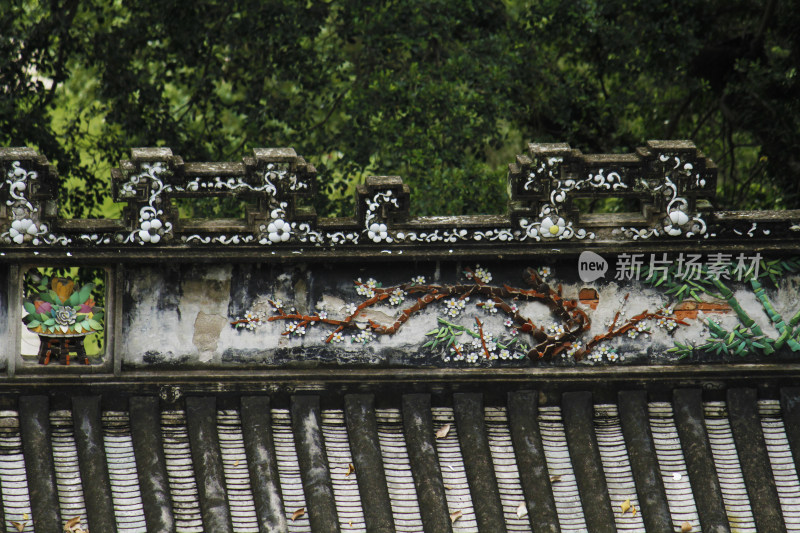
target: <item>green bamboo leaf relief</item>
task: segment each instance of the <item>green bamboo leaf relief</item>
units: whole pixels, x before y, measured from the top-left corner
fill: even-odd
[[[436,330],[432,330],[426,333],[426,336],[429,336],[438,334],[439,330],[440,329],[434,329]]]
[[[424,344],[423,343],[423,348],[431,347],[431,346],[433,343],[433,341],[429,341]]]

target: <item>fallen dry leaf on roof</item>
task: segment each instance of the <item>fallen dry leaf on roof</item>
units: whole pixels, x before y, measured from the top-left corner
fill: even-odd
[[[27,522],[20,523],[15,521],[11,521],[11,524],[15,527],[18,532],[23,532],[27,524]]]
[[[436,431],[435,436],[436,434],[436,438],[445,438],[448,434],[451,428],[451,424],[447,424],[443,425],[440,429]]]
[[[528,514],[528,511],[526,506],[524,502],[520,503],[516,510],[517,517],[520,518]]]
[[[241,461],[237,460],[234,462],[234,466],[237,467],[239,466],[240,462]]]
[[[463,514],[461,510],[459,510],[450,514],[451,522],[451,523],[455,523],[458,519],[462,517]]]
[[[77,516],[70,519],[65,523],[64,527],[64,531],[67,532],[71,532],[75,530],[80,523],[80,516]]]
[[[637,510],[636,506],[633,506],[632,509],[632,516],[635,516],[637,512]]]
[[[692,531],[692,527],[690,523],[686,521],[682,523],[681,528],[681,533],[689,533]]]
[[[562,477],[561,475],[554,475],[550,476],[550,482],[552,483],[556,482],[560,482]]]
[[[354,471],[355,470],[353,465],[351,462],[348,466],[347,472],[345,476],[345,477],[349,477]]]
[[[296,510],[295,510],[293,514],[292,515],[292,521],[296,521],[298,518],[302,517],[305,513],[305,508],[300,508]]]
[[[628,511],[631,507],[631,504],[629,499],[628,499],[624,501],[620,506],[622,510],[622,514],[623,514]]]

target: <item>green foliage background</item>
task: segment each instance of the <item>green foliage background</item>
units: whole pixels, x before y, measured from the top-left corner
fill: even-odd
[[[260,146],[292,146],[318,167],[323,192],[315,205],[321,215],[351,215],[354,186],[370,174],[398,174],[412,187],[412,210],[417,214],[458,214],[504,212],[506,166],[527,142],[566,142],[587,152],[626,152],[650,139],[690,138],[720,166],[719,208],[800,208],[800,31],[800,12],[790,0],[645,0],[409,0],[378,2],[355,0],[309,1],[285,0],[142,0],[137,2],[0,0],[0,145],[31,145],[56,163],[63,179],[62,211],[65,216],[115,216],[120,208],[109,201],[108,172],[136,146],[168,146],[188,161],[233,160]]]

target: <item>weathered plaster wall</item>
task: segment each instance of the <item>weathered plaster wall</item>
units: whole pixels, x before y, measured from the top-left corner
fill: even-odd
[[[478,265],[453,262],[348,264],[291,264],[164,265],[126,269],[124,290],[123,355],[124,365],[316,365],[321,364],[386,366],[565,365],[674,363],[680,361],[740,361],[743,355],[678,352],[676,346],[701,346],[710,339],[709,318],[727,333],[741,327],[741,319],[725,300],[700,293],[700,302],[690,298],[680,303],[663,288],[637,280],[613,280],[613,270],[594,282],[580,281],[575,257],[554,262],[543,260],[494,262]],[[527,267],[532,267],[558,301],[557,292],[592,324],[566,343],[570,327],[543,298],[530,301],[531,284],[524,279]],[[749,284],[727,279],[736,301],[761,329],[765,337],[776,339],[781,336]],[[777,286],[765,289],[775,309],[787,319],[796,313],[800,296],[800,276],[794,274],[783,276]],[[523,318],[550,335],[558,349],[541,358],[527,356],[530,349],[539,343],[524,330]],[[410,317],[390,335],[369,335],[374,325],[391,327],[405,311]],[[772,354],[745,353],[751,359],[792,357],[794,353],[785,346]],[[449,292],[425,306],[416,303],[419,297]],[[333,336],[338,325],[351,315],[353,327]],[[596,298],[578,296],[595,290]],[[515,310],[502,309],[501,303],[516,306]],[[477,289],[476,278],[481,279],[482,291]],[[368,302],[355,314],[355,306]]]

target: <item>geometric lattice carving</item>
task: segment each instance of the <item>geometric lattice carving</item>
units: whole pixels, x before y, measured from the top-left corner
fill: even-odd
[[[248,211],[245,230],[251,237],[279,242],[287,240],[292,235],[292,222],[316,220],[313,211],[298,212],[298,198],[314,196],[316,170],[290,148],[270,148],[254,149],[254,157],[244,157],[241,162],[207,163],[186,163],[167,148],[141,148],[132,150],[132,159],[121,163],[120,168],[112,170],[112,179],[114,200],[128,202],[124,217],[131,231],[126,242],[157,242],[172,239],[181,222],[171,202],[172,198],[235,196],[253,201],[255,207]],[[202,241],[204,237],[198,234],[196,238]]]
[[[739,238],[793,239],[800,230],[799,216],[777,217],[768,213],[752,214],[712,211],[716,182],[716,166],[689,141],[651,141],[631,154],[585,155],[566,144],[534,144],[508,168],[510,202],[508,214],[488,215],[411,217],[409,187],[397,176],[371,176],[357,188],[355,216],[318,220],[313,210],[300,203],[316,194],[316,169],[290,148],[262,148],[236,162],[186,162],[167,148],[138,148],[112,172],[113,199],[126,203],[121,220],[64,220],[57,218],[57,175],[45,158],[26,148],[0,148],[0,247],[93,246],[233,246],[268,247],[275,253],[301,254],[303,249],[363,247],[393,253],[390,248],[446,247],[449,255],[455,246],[533,246],[575,241],[618,242],[660,239]],[[235,196],[247,200],[245,219],[181,219],[171,201],[176,198],[214,197]],[[580,214],[581,198],[634,198],[642,208],[638,213]]]
[[[639,238],[662,235],[678,236],[707,235],[707,223],[697,200],[713,200],[716,186],[716,166],[687,141],[650,141],[645,148],[639,148],[634,154],[585,155],[566,144],[530,144],[528,156],[518,156],[516,164],[510,166],[511,199],[515,217],[521,220],[532,236],[584,237],[588,235],[580,226],[580,214],[575,205],[575,199],[611,197],[639,199],[642,206],[643,223],[637,227],[622,228],[630,237]]]

